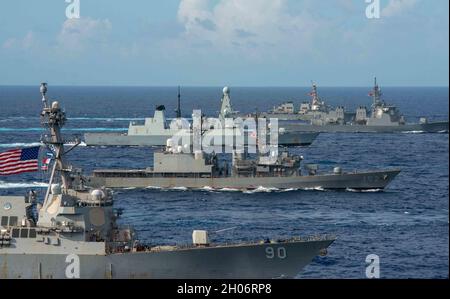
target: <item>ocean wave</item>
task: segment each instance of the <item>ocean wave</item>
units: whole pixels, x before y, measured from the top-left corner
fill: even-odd
[[[98,127],[96,128],[66,128],[61,131],[66,131],[87,132],[101,132],[106,131],[121,132],[129,130],[126,128],[108,128]],[[42,132],[46,130],[43,128],[0,128],[0,132]]]
[[[37,142],[33,143],[12,143],[0,144],[0,148],[18,148],[29,147],[40,146],[44,144]]]
[[[277,192],[281,190],[277,188],[269,188],[261,186],[253,190],[247,190],[242,193],[248,194],[261,193],[268,193]]]
[[[259,186],[258,188],[252,189],[225,188],[215,188],[210,186],[206,186],[199,188],[177,187],[164,188],[164,187],[149,186],[144,188],[134,187],[120,188],[118,189],[125,190],[134,190],[141,189],[159,191],[167,191],[182,192],[191,191],[196,192],[196,191],[216,193],[229,192],[240,192],[246,194],[269,193],[281,193],[303,191],[315,191],[324,192],[333,191],[330,189],[326,189],[322,187],[298,188],[281,188],[267,187]],[[348,188],[347,187],[346,192],[363,193],[374,193],[383,192],[383,189],[374,189],[360,190]]]
[[[68,117],[67,119],[70,121],[103,121],[107,122],[122,121],[141,121],[145,120],[145,118],[123,117]],[[39,119],[39,117],[6,117],[8,118],[1,119],[0,122],[10,122],[20,120],[26,120]]]
[[[326,190],[325,188],[318,186],[320,187],[317,187],[303,188],[300,190],[307,191],[318,191],[325,192]]]
[[[423,134],[427,132],[423,131],[404,131],[401,133],[408,134]]]
[[[116,118],[100,117],[71,117],[73,118],[68,118],[68,120],[73,120],[78,121],[76,120],[87,121],[103,121],[107,122],[122,121],[142,121],[145,119],[143,118],[126,118],[120,117]]]
[[[176,187],[167,188],[152,186],[147,186],[149,187],[141,188],[136,187],[118,188],[124,190],[134,190],[141,189],[159,191],[166,191],[183,192],[190,191],[194,192],[198,191],[203,192],[219,193],[232,192],[240,192],[245,194],[266,193],[280,193],[302,191],[327,191],[321,187],[300,189],[296,188],[277,188],[265,187],[261,186],[255,189],[251,189],[225,188],[214,188],[210,186],[205,186],[201,188]]]
[[[186,187],[172,187],[174,188],[170,188],[170,190],[179,191],[188,191],[188,188]]]
[[[0,128],[0,132],[33,132],[35,131],[40,132],[45,130],[42,128]]]
[[[105,131],[120,132],[128,131],[128,128],[75,128],[71,129],[65,129],[68,131],[76,131],[93,132],[101,132]]]
[[[383,189],[371,189],[361,190],[349,188],[346,189],[347,192],[364,193],[374,193],[383,192]]]
[[[161,190],[162,188],[161,187],[149,186],[144,189],[151,190]]]
[[[33,188],[47,188],[49,184],[45,183],[39,182],[23,183],[19,183],[9,182],[0,181],[0,189],[14,189]]]
[[[0,144],[0,148],[22,148],[39,146],[43,146],[44,144],[39,142],[35,142],[33,143],[10,143]],[[84,142],[81,142],[78,146],[82,147],[86,147],[88,145]],[[66,142],[65,146],[70,146],[75,144],[73,143],[69,143],[71,142],[67,143]]]

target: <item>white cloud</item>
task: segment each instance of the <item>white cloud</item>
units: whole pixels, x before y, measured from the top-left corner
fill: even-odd
[[[390,0],[388,4],[382,11],[381,15],[385,17],[391,17],[399,15],[408,10],[414,7],[418,2],[418,0]]]
[[[221,51],[227,51],[250,52],[254,59],[258,52],[270,50],[275,47],[293,50],[293,48],[299,51],[310,48],[310,42],[315,32],[327,23],[317,20],[305,11],[294,14],[290,12],[287,0],[218,0],[214,6],[207,0],[181,0],[178,12],[178,20],[185,27],[184,42],[193,45],[210,45]]]
[[[2,46],[5,49],[29,49],[34,45],[35,41],[34,33],[32,31],[28,31],[24,37],[22,38],[10,38],[5,41]]]
[[[64,22],[57,38],[58,45],[65,49],[68,49],[76,51],[81,51],[94,44],[104,43],[107,39],[112,28],[111,22],[107,19],[103,20],[99,20],[88,18],[82,18],[78,19],[68,19]]]

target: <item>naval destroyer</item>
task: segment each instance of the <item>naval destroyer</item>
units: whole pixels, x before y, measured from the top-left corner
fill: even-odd
[[[178,146],[174,146],[169,138],[166,149],[154,153],[153,167],[142,169],[99,169],[94,171],[92,175],[85,178],[80,177],[87,185],[95,187],[104,186],[111,188],[154,188],[173,189],[184,188],[193,189],[236,190],[245,191],[259,189],[291,190],[304,189],[370,190],[383,190],[401,171],[397,169],[384,170],[344,172],[341,167],[335,167],[332,173],[320,173],[318,165],[308,164],[305,173],[300,168],[303,157],[296,155],[291,155],[286,151],[271,151],[267,154],[259,154],[249,155],[244,149],[237,149],[233,151],[231,164],[219,156],[226,154],[206,153],[200,149],[195,151]]]
[[[178,92],[178,106],[176,112],[176,118],[170,122],[166,119],[165,110],[165,106],[161,105],[156,107],[153,118],[146,118],[143,124],[136,122],[130,122],[127,133],[112,132],[88,133],[84,134],[85,143],[89,146],[165,146],[167,140],[175,136],[181,139],[185,136],[192,138],[192,133],[191,124],[185,119],[181,118],[180,97],[180,92]],[[210,140],[214,139],[217,140],[216,136],[224,136],[226,139],[228,135],[232,136],[241,135],[251,135],[252,132],[245,132],[243,128],[222,126],[219,128],[211,126],[214,124],[223,124],[226,118],[233,117],[234,113],[232,107],[229,87],[223,88],[219,118],[205,118],[203,122],[204,124],[204,136]],[[278,137],[278,142],[280,146],[304,146],[311,145],[320,134],[317,132],[304,132],[290,131],[283,128],[279,128]]]
[[[223,278],[273,278],[294,277],[319,254],[325,254],[325,250],[334,242],[335,238],[329,236],[311,237],[272,241],[268,240],[254,243],[212,244],[207,231],[193,231],[193,244],[181,246],[147,245],[138,241],[137,236],[131,227],[121,227],[116,221],[121,213],[115,208],[112,192],[104,188],[90,189],[84,186],[73,184],[70,175],[73,167],[66,162],[66,155],[73,147],[65,152],[61,133],[66,117],[58,102],[48,103],[46,96],[47,87],[42,83],[41,88],[44,106],[41,116],[43,125],[50,131],[50,135],[42,137],[44,142],[54,152],[55,162],[52,168],[48,189],[42,203],[38,198],[37,193],[31,191],[27,196],[0,196],[0,278],[45,279],[106,278],[110,279],[133,278],[176,278],[183,279],[202,278],[206,279]]]
[[[313,90],[310,94],[312,98],[311,103],[302,103],[298,112],[292,102],[284,103],[268,113],[263,114],[263,116],[277,118],[281,121],[290,121],[282,124],[287,130],[301,132],[340,133],[394,133],[407,132],[430,133],[448,133],[449,129],[449,125],[448,121],[438,122],[429,122],[427,118],[421,118],[419,123],[407,123],[404,116],[400,112],[396,106],[388,104],[382,99],[382,93],[375,77],[375,82],[374,87],[370,94],[373,101],[370,112],[366,107],[359,107],[355,113],[346,112],[344,107],[333,108],[328,105],[320,98],[315,83],[313,86]]]

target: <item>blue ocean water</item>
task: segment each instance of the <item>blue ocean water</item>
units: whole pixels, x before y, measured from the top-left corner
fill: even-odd
[[[449,254],[449,176],[449,134],[322,134],[312,146],[290,148],[291,152],[303,155],[306,163],[318,163],[324,171],[340,164],[345,170],[383,168],[402,168],[402,172],[386,191],[365,193],[324,191],[261,192],[247,193],[237,192],[138,190],[119,190],[115,192],[117,206],[125,209],[121,222],[134,225],[142,241],[150,243],[178,244],[189,243],[193,229],[206,229],[213,231],[234,227],[238,228],[215,236],[215,241],[230,242],[296,235],[335,234],[338,238],[329,250],[328,257],[318,257],[300,274],[298,278],[365,278],[366,257],[370,254],[380,255],[381,278],[448,278]],[[81,134],[85,131],[123,131],[130,122],[152,115],[156,105],[165,104],[169,117],[174,115],[177,91],[176,87],[50,87],[49,97],[62,103],[69,116],[65,134]],[[12,148],[37,144],[41,133],[39,118],[41,105],[38,87],[4,87],[0,88],[0,152]],[[385,99],[390,103],[396,104],[410,122],[416,122],[424,115],[431,120],[448,120],[449,88],[384,88]],[[96,168],[139,168],[151,166],[154,148],[126,148],[80,147],[69,155],[72,163],[89,171]],[[232,88],[231,92],[234,108],[242,112],[264,111],[286,99],[299,103],[307,99],[309,88]],[[216,115],[220,105],[221,88],[182,88],[183,115],[189,117],[195,107],[208,115]],[[320,88],[321,96],[331,105],[342,105],[352,110],[361,105],[370,106],[369,88]],[[10,177],[0,177],[0,195],[24,195],[29,188],[41,188],[46,176],[41,172]]]

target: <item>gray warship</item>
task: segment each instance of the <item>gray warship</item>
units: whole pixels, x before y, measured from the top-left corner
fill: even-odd
[[[174,146],[169,138],[166,149],[154,153],[154,166],[144,169],[118,169],[94,170],[93,174],[83,179],[87,185],[95,187],[104,186],[111,188],[133,188],[192,189],[211,189],[221,191],[239,190],[244,191],[262,189],[287,190],[310,189],[363,190],[383,190],[401,171],[397,169],[356,172],[345,172],[339,167],[335,167],[332,173],[320,173],[318,165],[310,164],[306,166],[305,175],[300,168],[303,157],[296,155],[291,155],[286,151],[270,151],[265,155],[258,154],[251,156],[243,149],[234,150],[231,164],[219,157],[224,154],[209,153],[199,150],[194,152],[190,149],[186,151],[180,146]]]
[[[370,113],[367,108],[362,106],[357,109],[355,113],[346,112],[344,107],[332,108],[324,103],[319,97],[316,84],[313,85],[313,90],[311,94],[312,99],[311,103],[302,103],[299,111],[296,111],[293,103],[285,103],[269,113],[264,115],[274,117],[278,117],[281,121],[285,120],[290,122],[283,123],[283,127],[291,131],[304,132],[337,133],[400,133],[404,132],[423,133],[448,133],[449,129],[449,125],[448,121],[436,122],[429,122],[427,118],[421,118],[419,123],[407,123],[404,116],[400,112],[396,106],[388,104],[382,99],[382,93],[375,77],[374,87],[370,95],[373,101]]]
[[[342,120],[344,123],[350,122],[357,114],[345,111],[344,107],[339,107],[335,108],[325,103],[320,97],[316,83],[312,83],[312,90],[309,96],[311,97],[311,101],[302,103],[299,110],[296,109],[295,104],[291,101],[285,102],[275,107],[268,112],[260,114],[264,117],[275,118],[281,121],[311,121],[315,119],[327,119],[328,122],[332,123],[336,123]]]
[[[176,118],[169,123],[166,118],[165,113],[165,107],[162,105],[156,107],[153,118],[146,118],[143,124],[136,122],[130,122],[127,133],[110,132],[88,133],[84,134],[85,143],[89,146],[165,146],[167,140],[177,135],[180,139],[184,136],[188,136],[192,137],[192,132],[189,122],[181,117],[180,98],[180,90],[178,93],[178,106],[176,112]],[[224,126],[219,129],[211,127],[211,124],[215,124],[218,120],[222,121],[226,118],[233,117],[234,113],[231,102],[230,93],[230,89],[226,86],[223,90],[219,118],[205,118],[204,124],[205,128],[205,138],[214,139],[214,136],[219,135],[226,137],[227,135],[246,134],[241,130],[236,130],[236,128],[228,128]],[[280,127],[278,134],[279,146],[304,146],[311,145],[320,134],[317,132],[304,132],[290,131]]]
[[[208,279],[221,278],[275,278],[294,277],[319,254],[325,254],[325,250],[334,242],[335,238],[330,236],[312,237],[273,241],[268,240],[254,243],[239,243],[234,245],[212,244],[208,232],[199,230],[192,232],[193,244],[183,246],[146,245],[139,242],[132,228],[119,226],[116,221],[121,213],[115,209],[112,192],[106,188],[91,189],[73,183],[70,175],[73,169],[66,161],[66,154],[75,147],[65,151],[60,131],[66,120],[65,114],[56,101],[49,105],[46,96],[47,87],[42,83],[41,88],[44,106],[41,116],[43,125],[50,130],[50,134],[43,138],[44,143],[54,151],[55,159],[49,182],[49,186],[42,203],[38,202],[37,193],[31,191],[27,196],[0,196],[0,278],[19,279],[95,279],[150,278]]]

